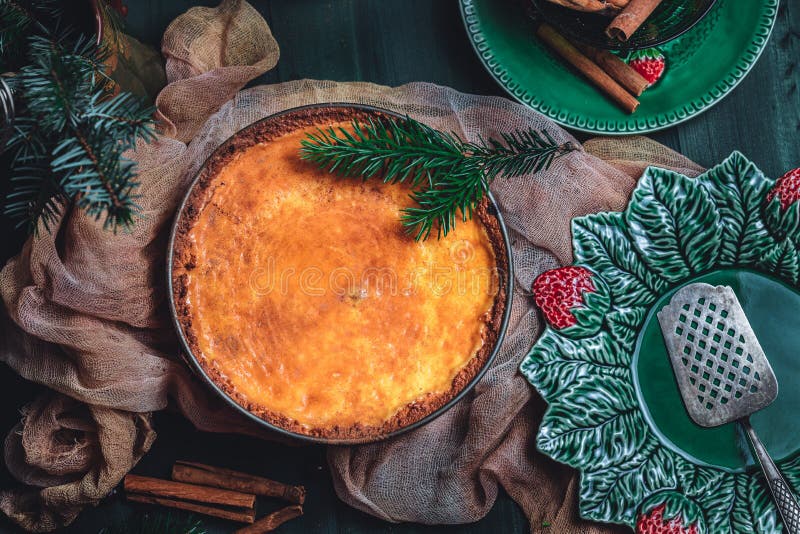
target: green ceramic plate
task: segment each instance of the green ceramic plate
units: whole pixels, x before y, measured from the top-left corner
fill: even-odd
[[[531,23],[518,0],[460,0],[461,12],[473,46],[488,71],[513,97],[567,127],[587,132],[609,134],[633,134],[659,130],[687,120],[706,110],[727,95],[748,73],[765,47],[777,15],[778,0],[719,0],[709,14],[691,30],[679,38],[661,47],[667,58],[667,71],[662,79],[642,95],[640,108],[632,115],[626,114],[554,56],[534,37]]]
[[[710,429],[694,425],[684,408],[655,315],[681,286],[698,281],[733,287],[780,382],[777,401],[751,418],[756,430],[796,493],[800,493],[800,246],[800,202],[782,208],[780,199],[768,195],[775,184],[742,155],[736,153],[694,180],[656,167],[645,171],[624,213],[599,213],[572,220],[574,263],[590,272],[595,290],[582,293],[582,301],[570,309],[575,325],[548,326],[520,368],[549,404],[538,434],[537,445],[542,452],[581,471],[579,510],[585,519],[631,525],[658,512],[664,518],[680,517],[683,524],[697,524],[699,533],[779,532],[781,527],[762,476],[737,425],[732,424]],[[722,375],[715,383],[718,395],[735,395],[738,387]],[[563,292],[553,302],[564,302]]]

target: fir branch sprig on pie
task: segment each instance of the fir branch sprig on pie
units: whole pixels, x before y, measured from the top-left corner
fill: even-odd
[[[499,176],[513,178],[549,168],[554,159],[576,149],[571,143],[558,144],[548,132],[539,132],[533,129],[502,134],[500,140],[492,139],[469,142],[452,133],[445,133],[409,118],[383,117],[379,119],[354,120],[349,128],[326,128],[310,134],[301,143],[301,157],[335,174],[366,179],[378,177],[386,183],[409,183],[414,188],[412,196],[417,206],[403,209],[402,223],[417,240],[428,238],[435,227],[438,237],[444,237],[455,227],[457,219],[464,221],[472,218],[474,210],[487,193],[491,182]]]

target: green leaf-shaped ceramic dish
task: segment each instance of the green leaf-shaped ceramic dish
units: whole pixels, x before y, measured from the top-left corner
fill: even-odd
[[[628,115],[546,49],[534,36],[534,28],[525,10],[525,2],[520,0],[460,0],[461,12],[470,39],[476,52],[488,71],[511,96],[565,126],[586,132],[608,134],[633,134],[659,130],[685,121],[705,111],[725,97],[748,73],[765,47],[777,16],[779,0],[718,0],[709,13],[689,31],[660,47],[666,57],[667,65],[663,78],[640,97],[641,106],[634,114]]]
[[[698,532],[721,533],[740,532],[779,533],[781,523],[745,439],[735,424],[708,429],[694,425],[684,408],[655,315],[681,286],[695,281],[729,285],[735,290],[778,378],[780,389],[776,402],[753,416],[751,421],[795,492],[800,494],[800,256],[800,202],[783,207],[779,198],[768,194],[775,184],[738,152],[694,180],[661,168],[647,168],[623,213],[599,213],[572,220],[575,265],[588,269],[610,294],[610,306],[603,304],[604,317],[598,330],[547,327],[520,368],[549,404],[537,437],[537,447],[552,458],[581,470],[579,513],[586,519],[632,525],[654,510],[665,517],[678,515],[698,526]],[[720,390],[729,386],[721,376]]]

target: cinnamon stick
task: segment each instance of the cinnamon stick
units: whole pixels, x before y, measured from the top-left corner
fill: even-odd
[[[642,75],[617,56],[606,50],[598,49],[582,43],[572,42],[581,52],[593,61],[599,66],[610,76],[627,90],[635,96],[639,97],[650,84]]]
[[[215,517],[243,523],[254,523],[255,517],[255,511],[252,509],[226,509],[180,500],[140,494],[128,494],[126,498],[130,501],[151,504],[155,504],[166,507],[184,510]]]
[[[173,465],[172,480],[193,484],[197,484],[263,496],[279,498],[292,503],[303,504],[305,500],[305,488],[301,486],[293,486],[261,477],[224,468],[186,461],[178,461]]]
[[[135,475],[127,475],[124,480],[124,488],[126,492],[140,494],[146,496],[162,498],[169,498],[208,504],[214,504],[233,507],[253,509],[255,502],[255,495],[224,489],[220,489],[199,485],[188,484]]]
[[[251,525],[242,528],[236,531],[235,534],[262,534],[274,531],[277,528],[284,523],[303,514],[302,506],[296,505],[291,505],[278,510],[260,519]]]
[[[625,8],[615,17],[607,28],[606,33],[610,38],[625,42],[633,35],[658,6],[662,0],[631,0]]]
[[[612,15],[618,13],[627,4],[629,0],[548,0],[551,2],[577,11],[595,13],[606,15]]]
[[[555,52],[578,70],[596,86],[607,95],[626,112],[633,113],[637,108],[639,104],[638,100],[595,63],[581,52],[553,28],[547,24],[541,24],[537,30],[537,36],[541,39]]]

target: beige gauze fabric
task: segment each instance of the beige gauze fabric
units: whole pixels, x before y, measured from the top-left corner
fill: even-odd
[[[177,408],[201,430],[245,433],[270,439],[271,435],[230,410],[193,376],[183,362],[167,309],[165,283],[166,239],[177,205],[205,158],[228,137],[252,122],[284,109],[318,102],[358,102],[391,109],[471,140],[492,137],[517,128],[547,130],[558,142],[576,142],[568,133],[538,113],[502,98],[474,96],[422,82],[391,88],[368,84],[303,80],[239,91],[248,81],[276,65],[279,50],[263,18],[245,1],[227,0],[218,8],[194,8],[171,23],[163,38],[168,83],[156,100],[164,132],[152,144],[140,144],[129,156],[138,163],[141,215],[132,231],[113,234],[78,210],[66,209],[54,232],[33,236],[1,272],[0,359],[24,377],[54,390],[23,409],[23,419],[5,441],[5,461],[9,471],[25,486],[0,492],[0,509],[27,530],[48,531],[71,522],[85,505],[98,503],[146,453],[155,437],[149,413],[169,407]],[[534,528],[547,519],[556,533],[604,533],[610,528],[578,521],[575,474],[535,452],[534,438],[544,405],[516,369],[542,328],[527,290],[538,273],[571,260],[569,224],[572,217],[598,211],[622,209],[641,170],[650,162],[696,175],[699,169],[684,158],[645,138],[594,141],[556,161],[550,170],[526,178],[496,181],[492,189],[509,226],[516,270],[511,324],[498,358],[474,391],[447,413],[420,429],[375,445],[330,448],[329,461],[337,494],[347,503],[386,520],[431,523],[460,523],[478,520],[490,509],[501,486],[519,503]]]

